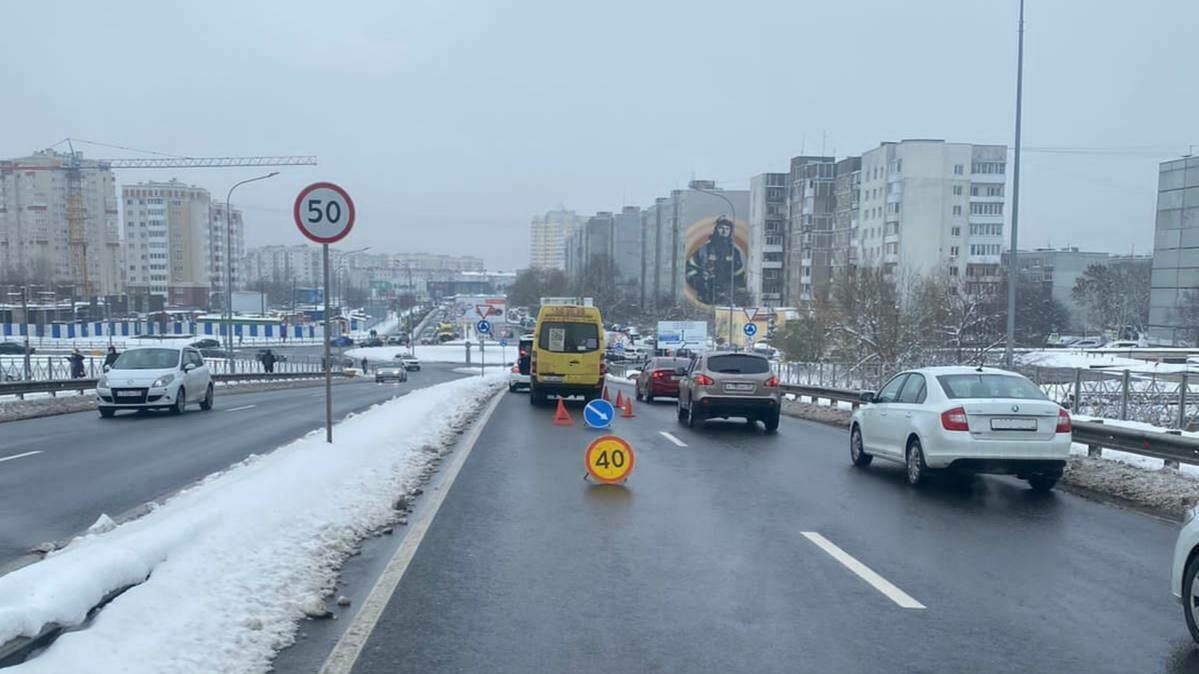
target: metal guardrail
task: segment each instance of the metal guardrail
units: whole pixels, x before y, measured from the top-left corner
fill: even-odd
[[[1088,445],[1088,456],[1100,457],[1102,448],[1116,450],[1161,459],[1176,467],[1178,463],[1199,464],[1199,438],[1184,436],[1177,430],[1153,431],[1106,424],[1101,421],[1072,420],[1072,442]],[[860,404],[860,392],[828,387],[782,384],[779,388],[788,393],[809,397],[815,401],[824,400],[849,403],[856,409]]]
[[[60,392],[75,391],[82,393],[96,388],[97,378],[82,378],[78,379],[0,383],[0,396],[15,395],[22,400],[26,394],[47,393],[53,395]],[[213,380],[217,382],[281,381],[314,378],[323,376],[323,372],[313,371],[304,372],[282,372],[268,373],[256,372],[229,374],[212,374]],[[348,376],[344,371],[335,370],[331,373],[336,377]]]

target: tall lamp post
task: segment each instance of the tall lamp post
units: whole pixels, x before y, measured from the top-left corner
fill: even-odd
[[[729,318],[728,327],[728,342],[729,348],[733,347],[734,334],[733,325],[733,314],[735,303],[734,295],[735,287],[736,255],[735,235],[736,217],[734,204],[729,198],[719,192],[690,186],[690,190],[715,196],[725,201],[729,207],[734,230],[730,234],[732,250],[730,256]]]
[[[235,183],[228,191],[226,202],[226,237],[225,264],[226,270],[225,297],[226,333],[227,354],[230,374],[235,372],[235,363],[233,347],[232,272],[233,262],[232,235],[232,209],[231,197],[234,190],[241,185],[270,178],[280,174],[276,171],[260,176]]]
[[[1005,367],[1011,370],[1014,364],[1013,359],[1015,317],[1018,271],[1017,263],[1019,195],[1021,144],[1022,82],[1024,31],[1024,0],[1020,0],[1019,7],[1017,79],[1014,148],[1012,211],[1007,280],[1008,284],[1005,361]]]

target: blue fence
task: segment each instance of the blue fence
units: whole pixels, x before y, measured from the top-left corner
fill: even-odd
[[[207,321],[195,322],[171,322],[165,323],[138,321],[100,321],[83,323],[59,323],[26,325],[18,323],[0,323],[0,336],[7,338],[23,338],[28,330],[29,338],[75,339],[113,337],[131,337],[141,335],[185,336],[190,335],[225,336],[226,324]],[[298,325],[251,323],[234,323],[233,335],[258,339],[318,339],[322,333],[321,326],[316,324]],[[361,330],[365,322],[356,320],[349,321],[351,331]]]

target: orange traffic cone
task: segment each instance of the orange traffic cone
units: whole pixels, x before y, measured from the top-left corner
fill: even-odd
[[[556,412],[553,421],[553,425],[558,426],[573,426],[573,420],[566,409],[563,400],[559,398]]]
[[[602,393],[601,398],[605,401],[610,401],[610,399],[608,391],[605,384],[602,389]]]
[[[622,418],[629,418],[634,416],[632,409],[632,401],[631,397],[629,398],[625,398],[624,401]]]
[[[624,400],[619,389],[617,395],[614,405],[618,409],[623,407],[625,398]]]

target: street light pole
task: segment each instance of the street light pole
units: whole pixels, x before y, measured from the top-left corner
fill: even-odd
[[[730,209],[731,218],[733,222],[730,234],[731,251],[730,256],[730,274],[728,340],[729,349],[733,347],[733,314],[735,303],[734,293],[735,289],[736,246],[735,241],[736,213],[734,203],[726,196],[715,191],[691,187],[692,190],[718,197],[726,202]]]
[[[234,373],[236,368],[233,347],[232,271],[233,261],[232,236],[232,209],[231,197],[234,190],[241,185],[270,178],[276,176],[280,172],[271,172],[264,175],[244,180],[234,184],[228,191],[225,204],[226,208],[226,248],[225,253],[226,281],[225,286],[226,341],[229,369],[229,373]]]
[[[1019,0],[1018,51],[1014,151],[1012,210],[1007,280],[1008,284],[1005,361],[1006,368],[1011,369],[1014,364],[1014,336],[1018,273],[1017,260],[1018,236],[1019,190],[1021,147],[1022,87],[1024,29],[1024,0]]]

